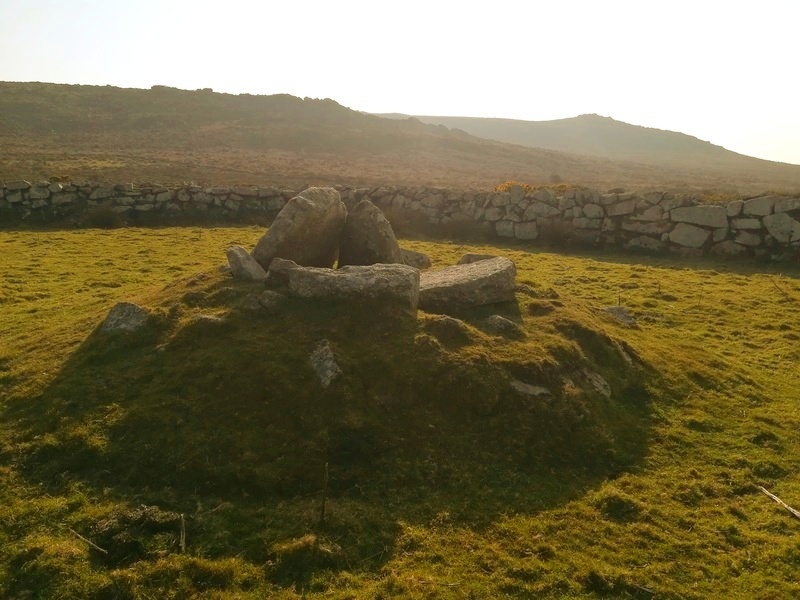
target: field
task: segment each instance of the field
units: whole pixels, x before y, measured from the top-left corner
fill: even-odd
[[[597,254],[558,254],[516,246],[493,247],[423,239],[402,239],[403,246],[428,253],[437,267],[454,263],[465,251],[503,253],[518,264],[518,306],[502,309],[522,324],[527,337],[509,341],[481,330],[483,311],[465,315],[470,342],[436,338],[434,317],[421,313],[418,323],[391,324],[363,311],[339,312],[325,306],[291,307],[279,316],[249,315],[232,305],[230,283],[218,269],[230,244],[253,246],[262,228],[183,228],[0,232],[0,598],[521,598],[560,597],[703,598],[787,598],[800,586],[800,522],[758,490],[760,485],[800,509],[800,271],[763,265]],[[154,310],[154,324],[139,336],[106,340],[95,329],[112,305],[128,299]],[[310,346],[323,335],[334,343],[346,375],[341,387],[321,392],[305,364]],[[556,402],[524,405],[503,387],[506,373],[557,388]],[[609,399],[580,389],[578,378],[588,367],[604,375],[614,391]],[[619,303],[631,310],[640,328],[626,328],[598,309]],[[321,489],[326,488],[326,519],[320,519]],[[325,464],[330,462],[330,486],[324,483]]]

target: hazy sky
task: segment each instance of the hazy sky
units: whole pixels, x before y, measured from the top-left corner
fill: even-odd
[[[189,89],[208,87],[224,92],[328,97],[354,109],[373,112],[494,117],[543,120],[595,113],[636,124],[685,132],[745,154],[800,164],[800,37],[800,0],[538,1],[386,1],[218,0],[0,0],[0,80],[95,84],[142,88],[160,84]]]

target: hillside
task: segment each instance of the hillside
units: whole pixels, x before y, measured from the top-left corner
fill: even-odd
[[[670,259],[568,256],[527,249],[403,239],[403,246],[428,253],[436,267],[454,264],[464,252],[504,254],[516,262],[519,287],[515,303],[464,311],[457,335],[422,310],[416,320],[331,304],[287,304],[276,314],[247,308],[243,301],[259,284],[238,283],[216,269],[230,244],[253,247],[263,228],[179,228],[0,232],[0,437],[0,597],[53,599],[314,598],[710,598],[791,597],[796,586],[797,521],[755,487],[762,484],[796,507],[800,502],[800,423],[798,419],[798,280],[795,271],[778,280],[750,267]],[[135,301],[153,312],[146,327],[134,335],[106,336],[96,329],[110,307],[120,300]],[[343,373],[329,388],[322,388],[309,364],[309,354],[321,337],[330,341]],[[483,323],[489,311],[499,311],[522,326],[524,337],[492,334]],[[640,323],[638,329],[624,327],[599,308],[622,301]],[[527,397],[509,384],[512,378],[551,389],[552,397]],[[324,488],[327,518],[320,519]]]
[[[633,125],[593,114],[548,121],[529,121],[508,119],[436,116],[415,116],[424,123],[455,128],[478,137],[526,146],[618,160],[694,170],[700,168],[733,176],[749,174],[754,177],[783,178],[795,180],[800,172],[800,166],[763,160],[739,154],[683,133]],[[383,116],[404,120],[407,115],[392,114]]]
[[[300,185],[318,183],[440,185],[461,188],[491,188],[507,179],[546,184],[555,174],[564,181],[606,187],[657,187],[674,189],[733,188],[751,192],[800,188],[800,167],[767,168],[738,172],[719,167],[701,168],[637,162],[630,160],[573,154],[482,139],[457,130],[425,124],[416,119],[387,119],[354,111],[331,100],[301,99],[286,95],[264,96],[219,94],[208,90],[186,91],[160,86],[147,90],[106,87],[0,82],[0,179],[61,176],[112,181],[136,181]]]

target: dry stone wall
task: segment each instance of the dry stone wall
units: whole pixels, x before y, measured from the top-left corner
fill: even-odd
[[[591,189],[569,189],[559,195],[547,188],[528,193],[518,185],[505,192],[460,191],[428,187],[358,187],[336,186],[349,209],[366,197],[384,210],[413,214],[433,225],[482,227],[500,237],[536,243],[546,241],[654,252],[670,252],[686,255],[750,256],[797,261],[800,256],[800,198],[768,196],[733,201],[725,205],[701,205],[692,197],[663,192],[602,192]],[[0,183],[0,224],[27,222],[83,221],[98,211],[118,214],[131,222],[144,221],[149,215],[164,220],[206,216],[234,222],[250,222],[276,214],[298,191],[271,187],[205,187],[190,185],[175,187],[150,185],[12,181]]]

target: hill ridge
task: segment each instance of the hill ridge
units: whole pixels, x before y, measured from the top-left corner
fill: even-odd
[[[0,157],[0,179],[61,175],[75,178],[175,182],[193,179],[227,184],[249,179],[254,183],[284,182],[292,185],[336,181],[352,184],[380,184],[390,180],[403,184],[490,188],[510,179],[543,185],[554,179],[601,187],[666,187],[674,189],[735,189],[747,192],[800,189],[800,167],[742,157],[710,160],[678,159],[663,152],[664,160],[648,160],[645,153],[615,152],[606,135],[603,152],[574,142],[571,147],[526,147],[524,139],[496,141],[477,136],[469,128],[427,123],[420,119],[390,119],[353,110],[331,99],[298,98],[287,94],[264,95],[219,93],[208,89],[189,91],[160,85],[147,89],[21,82],[0,82],[0,146],[11,150]]]
[[[758,158],[728,149],[723,146],[683,132],[629,123],[594,113],[587,113],[572,117],[538,121],[498,117],[481,117],[413,115],[423,123],[438,124],[459,129],[473,135],[504,142],[575,153],[588,154],[610,158],[626,158],[639,161],[654,162],[671,158],[662,154],[651,155],[636,153],[637,147],[621,146],[625,144],[647,142],[663,145],[679,143],[682,149],[691,152],[694,157],[701,153],[719,160],[745,160],[774,165],[798,166],[791,163]],[[600,152],[597,140],[589,137],[607,133],[638,136],[639,139],[616,140],[617,145],[623,147],[605,146]],[[380,116],[398,119],[407,118],[403,113],[387,113]],[[691,165],[691,157],[685,157],[684,162]],[[514,127],[514,131],[503,128]],[[652,136],[649,140],[642,136]]]

